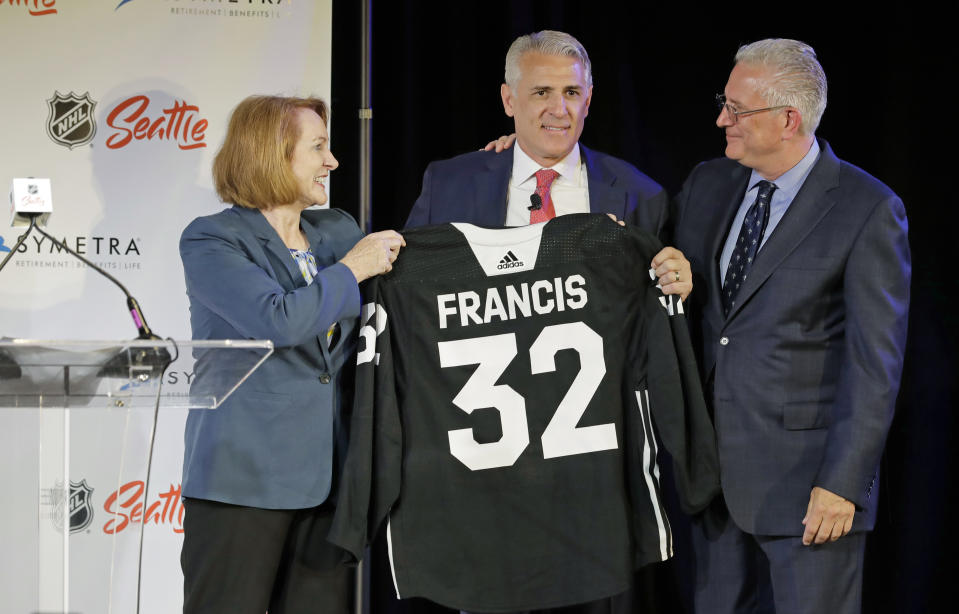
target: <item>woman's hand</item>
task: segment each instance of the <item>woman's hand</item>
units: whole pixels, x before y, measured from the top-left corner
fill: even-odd
[[[400,248],[406,245],[404,238],[394,230],[387,230],[369,234],[359,241],[340,261],[350,269],[358,283],[372,277],[392,270],[392,264],[397,258]]]

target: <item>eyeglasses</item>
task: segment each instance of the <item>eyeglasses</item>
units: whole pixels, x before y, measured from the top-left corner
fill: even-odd
[[[724,94],[717,94],[715,97],[720,113],[724,110],[729,114],[734,124],[738,123],[739,118],[743,116],[747,116],[761,112],[775,110],[788,107],[790,105],[781,105],[762,108],[758,109],[738,111],[735,107],[728,103]]]

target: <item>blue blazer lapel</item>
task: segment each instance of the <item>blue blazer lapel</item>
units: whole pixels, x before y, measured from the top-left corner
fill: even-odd
[[[626,217],[626,209],[628,196],[625,189],[616,186],[617,180],[616,175],[598,163],[597,158],[593,151],[579,144],[581,156],[586,166],[587,174],[590,211],[594,213],[613,213],[620,221]]]
[[[300,227],[306,235],[318,266],[319,270],[336,263],[336,257],[323,232],[304,216],[301,220]],[[316,348],[309,348],[318,352],[318,359],[322,361],[318,364],[332,365],[332,355],[326,339],[326,333],[322,333],[316,337]],[[346,339],[348,334],[352,334],[352,320],[344,322],[349,326],[349,330],[342,326],[338,337],[339,341],[334,347],[334,351],[344,346],[342,341]],[[297,267],[296,274],[305,284],[302,274]]]
[[[327,244],[326,238],[323,232],[313,224],[305,217],[301,217],[300,227],[306,235],[312,252],[317,261],[318,267],[321,269],[334,263],[336,258],[331,249]]]
[[[270,263],[277,281],[286,289],[290,290],[306,284],[298,267],[288,249],[279,236],[260,211],[235,205],[234,209],[239,213],[244,222],[248,224],[257,238],[261,241],[265,252],[274,256]]]
[[[507,214],[508,194],[509,184],[512,172],[513,156],[511,151],[507,154],[500,154],[487,157],[483,169],[473,175],[471,190],[471,214],[467,215],[457,216],[461,219],[469,219],[472,223],[483,226],[497,227],[504,226]],[[469,196],[464,195],[464,200]]]
[[[830,197],[828,193],[839,185],[839,162],[826,141],[820,140],[821,153],[818,161],[813,168],[781,220],[758,253],[747,278],[739,292],[735,306],[729,315],[731,319],[763,284],[787,255],[794,251],[836,203],[835,199]]]

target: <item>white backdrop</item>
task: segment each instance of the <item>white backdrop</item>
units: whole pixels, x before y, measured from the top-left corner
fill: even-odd
[[[47,229],[121,280],[141,304],[151,327],[163,337],[190,338],[188,311],[177,248],[180,231],[192,218],[220,210],[210,177],[211,161],[223,137],[229,112],[243,97],[254,93],[313,94],[330,101],[332,0],[5,0],[0,3],[0,83],[4,84],[0,131],[0,186],[6,192],[13,177],[51,177],[54,212]],[[131,544],[142,522],[142,467],[133,461],[145,445],[149,419],[96,415],[92,410],[83,416],[74,411],[71,481],[91,488],[86,510],[77,515],[70,546],[75,569],[71,587],[71,612],[98,613],[112,611],[130,611],[136,576]],[[136,335],[121,293],[106,280],[35,234],[0,274],[0,337],[47,339],[130,339]],[[7,502],[0,507],[0,587],[4,612],[32,612],[36,607],[37,564],[32,537],[38,523],[54,522],[53,505],[36,516],[36,413],[26,410],[0,411],[0,463]],[[179,494],[184,411],[161,415],[147,512],[143,613],[179,611],[183,592],[178,557],[182,536]],[[115,583],[105,591],[97,571],[81,564],[85,552],[93,562],[108,558],[116,535]],[[21,233],[0,216],[0,258],[5,257]],[[117,480],[116,439],[130,436],[123,477]],[[173,372],[166,377],[184,379],[191,374]]]

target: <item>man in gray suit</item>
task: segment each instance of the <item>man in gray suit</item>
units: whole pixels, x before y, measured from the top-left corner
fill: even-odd
[[[691,172],[677,201],[674,243],[691,260],[695,287],[688,306],[718,438],[723,494],[693,525],[696,573],[696,612],[859,612],[865,534],[874,524],[878,491],[878,469],[899,386],[905,342],[911,268],[905,211],[901,200],[877,179],[838,158],[815,132],[826,103],[826,77],[811,46],[795,41],[772,38],[741,47],[722,96],[717,124],[726,133],[726,158],[703,163]]]

